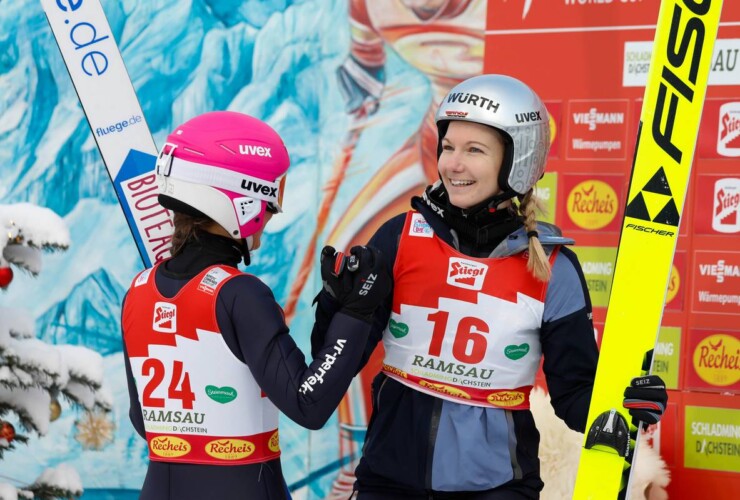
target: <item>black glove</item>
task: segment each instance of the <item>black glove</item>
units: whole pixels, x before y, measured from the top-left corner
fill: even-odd
[[[341,304],[341,311],[359,319],[370,322],[376,309],[386,298],[391,288],[391,279],[386,270],[381,252],[376,248],[368,246],[356,246],[351,249],[349,255],[338,252],[331,246],[325,246],[321,253],[321,273],[324,289]]]
[[[651,425],[659,422],[666,408],[668,397],[664,381],[658,375],[650,375],[646,376],[633,378],[630,385],[625,389],[623,405],[629,412],[632,417],[632,424],[639,428],[641,424]]]

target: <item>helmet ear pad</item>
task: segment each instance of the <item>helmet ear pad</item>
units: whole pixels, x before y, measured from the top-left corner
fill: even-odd
[[[502,191],[507,191],[511,189],[509,185],[508,180],[513,162],[513,152],[514,154],[513,140],[509,134],[498,128],[486,124],[482,124],[495,131],[500,135],[504,143],[504,153],[498,178],[499,188]],[[442,141],[446,134],[449,127],[449,123],[454,120],[441,120],[437,122],[438,133],[437,156],[438,162],[442,152]]]

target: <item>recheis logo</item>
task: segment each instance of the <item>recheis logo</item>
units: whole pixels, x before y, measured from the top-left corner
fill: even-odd
[[[723,233],[735,233],[740,232],[740,178],[724,178],[716,181],[714,188],[714,205],[712,221],[712,227],[715,231]]]
[[[722,105],[719,112],[719,122],[717,144],[717,151],[720,155],[730,157],[736,157],[740,156],[740,102],[729,102]]]
[[[152,453],[158,456],[166,458],[180,457],[189,453],[191,449],[191,446],[189,442],[181,438],[173,436],[159,436],[151,439],[149,443],[150,449]]]
[[[603,228],[609,225],[615,218],[618,210],[618,197],[612,186],[605,182],[598,180],[589,180],[577,184],[570,192],[567,199],[567,212],[573,222],[582,229],[594,230]]]
[[[488,265],[478,262],[461,258],[451,257],[449,261],[447,280],[448,284],[456,287],[478,291],[482,289],[488,269]]]
[[[176,305],[174,304],[163,302],[157,302],[154,307],[153,330],[164,333],[174,333],[176,330]]]
[[[694,351],[693,360],[693,366],[698,376],[705,382],[711,385],[724,387],[732,385],[740,381],[740,341],[733,336],[725,334],[713,334],[701,340]]]
[[[224,439],[211,441],[205,445],[205,450],[207,454],[215,458],[226,460],[238,460],[246,458],[253,454],[256,448],[253,442],[240,439]]]

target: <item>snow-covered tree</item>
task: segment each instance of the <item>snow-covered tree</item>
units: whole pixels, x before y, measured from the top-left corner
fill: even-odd
[[[48,432],[50,423],[58,417],[61,411],[60,398],[86,411],[86,415],[78,424],[79,434],[85,436],[83,443],[90,448],[100,447],[111,438],[112,430],[103,415],[112,408],[112,397],[103,387],[103,359],[97,352],[80,346],[66,345],[50,345],[36,338],[34,322],[30,313],[19,308],[0,307],[0,462],[6,452],[28,442],[28,437],[20,434],[20,430],[42,436]],[[0,286],[7,294],[13,278],[13,268],[35,275],[41,272],[43,251],[62,251],[70,246],[69,232],[63,220],[51,210],[28,203],[0,205]],[[32,484],[18,487],[2,482],[6,478],[0,477],[0,497],[4,500],[70,498],[82,496],[82,485],[79,475],[74,468],[66,464],[61,464],[56,467],[46,469]],[[17,432],[11,420],[20,427]]]

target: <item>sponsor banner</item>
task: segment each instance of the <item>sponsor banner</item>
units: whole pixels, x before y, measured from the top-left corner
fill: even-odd
[[[740,48],[740,39],[735,38],[731,39],[719,39],[715,41],[709,76],[708,85],[740,85],[740,67],[738,63]],[[623,87],[645,87],[649,65],[652,55],[653,41],[628,41],[624,43],[623,66]]]
[[[740,252],[698,251],[695,254],[693,274],[694,278],[694,285],[692,301],[692,311],[700,313],[740,314]]]
[[[573,249],[577,255],[581,265],[589,291],[591,302],[593,307],[607,307],[610,294],[617,251],[617,247],[584,247],[574,246]]]
[[[689,468],[740,473],[740,410],[736,409],[725,408],[690,406],[686,405],[685,412],[684,467]]]
[[[488,0],[488,27],[493,30],[522,29],[556,31],[560,29],[588,29],[588,27],[605,27],[609,28],[628,27],[636,25],[655,25],[658,13],[659,2],[624,0],[536,0],[524,0],[516,2],[509,0]]]
[[[664,380],[667,389],[678,389],[681,359],[681,328],[677,327],[668,327],[662,326],[659,331],[657,342],[654,349],[654,355],[651,373],[658,375]]]
[[[556,217],[556,204],[557,182],[557,173],[553,172],[548,172],[538,181],[535,187],[535,195],[541,199],[545,206],[545,214],[538,214],[538,220],[549,223],[555,223]]]
[[[551,145],[548,155],[549,158],[560,158],[560,141],[562,126],[562,103],[559,101],[555,102],[551,101],[545,101],[544,103],[548,111],[551,138],[550,136]]]
[[[721,158],[735,158],[740,157],[740,97],[733,99],[708,99],[705,104],[702,120],[701,132],[698,137],[697,146],[697,152],[700,158],[716,159]]]
[[[706,175],[698,175],[696,181],[696,194],[694,224],[694,232],[700,234],[732,234],[737,235],[740,231],[740,177],[736,176]]]
[[[628,100],[575,100],[569,102],[567,116],[568,120],[567,155],[568,159],[624,159],[626,155],[626,136],[628,128]]]
[[[740,332],[736,331],[718,330],[707,331],[703,330],[692,330],[689,335],[688,350],[687,355],[686,388],[695,389],[740,392]]]
[[[687,257],[685,251],[677,251],[674,256],[671,272],[666,293],[665,309],[671,311],[683,311],[684,298],[686,287],[686,267]]]
[[[562,219],[563,230],[585,230],[607,232],[618,232],[620,228],[625,176],[619,175],[585,175],[577,174],[573,175],[563,174],[563,191],[565,195],[562,202],[566,206],[560,209],[565,215]]]

